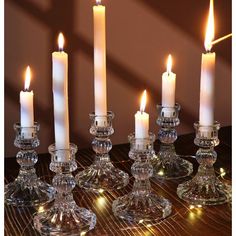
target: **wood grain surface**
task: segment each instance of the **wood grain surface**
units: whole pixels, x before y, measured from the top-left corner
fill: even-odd
[[[231,203],[221,205],[190,209],[189,205],[177,197],[176,190],[178,184],[190,178],[189,177],[177,180],[162,181],[158,181],[154,179],[151,180],[152,187],[154,192],[163,196],[171,201],[173,205],[172,214],[164,220],[153,225],[139,224],[130,224],[114,217],[112,213],[111,206],[112,202],[118,197],[128,193],[132,189],[133,179],[130,173],[130,168],[133,162],[128,158],[129,144],[124,144],[120,145],[115,145],[110,153],[112,162],[116,166],[129,173],[130,177],[130,182],[128,186],[121,190],[104,193],[99,195],[85,192],[78,187],[74,188],[74,198],[79,206],[91,209],[97,215],[97,223],[95,229],[86,234],[90,236],[116,235],[119,236],[149,236],[153,235],[162,236],[199,236],[227,236],[231,235]],[[33,226],[32,219],[37,209],[31,208],[18,208],[5,205],[5,236],[35,236],[39,235]],[[215,166],[216,174],[219,175],[219,168],[222,167],[228,172],[223,181],[231,182],[231,127],[222,127],[219,132],[220,144],[216,149],[218,156]],[[195,153],[197,149],[193,142],[195,134],[181,135],[176,142],[176,151],[194,164],[194,170],[193,174],[195,174],[198,166],[196,160],[192,157]],[[39,155],[39,160],[36,166],[38,175],[44,180],[50,183],[54,174],[49,170],[50,154]],[[79,150],[76,156],[78,163],[78,170],[73,173],[75,174],[92,163],[94,154],[91,149]],[[18,173],[19,167],[15,158],[7,158],[5,161],[5,183],[12,182]],[[159,151],[159,143],[155,142],[155,150]]]

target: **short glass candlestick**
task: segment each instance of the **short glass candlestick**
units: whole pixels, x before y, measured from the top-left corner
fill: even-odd
[[[40,127],[38,123],[35,122],[33,127],[23,127],[18,123],[14,123],[14,128],[16,135],[14,145],[21,150],[16,154],[16,159],[20,167],[19,173],[16,179],[12,182],[5,186],[4,193],[5,191],[5,203],[12,205],[19,207],[34,207],[48,203],[54,199],[55,189],[50,185],[43,181],[39,179],[36,173],[34,166],[37,163],[38,159],[37,153],[34,149],[39,146],[40,142],[37,135]]]
[[[216,177],[213,165],[217,158],[217,154],[213,148],[219,144],[218,133],[220,126],[219,122],[215,122],[213,126],[203,126],[198,123],[194,123],[194,127],[196,131],[196,136],[194,142],[199,148],[196,154],[196,159],[199,164],[198,172],[192,179],[179,185],[177,189],[177,193],[180,198],[194,205],[198,204],[205,205],[215,205],[222,204],[231,200],[231,186],[223,183]]]
[[[135,179],[132,191],[130,193],[115,200],[112,205],[112,209],[115,216],[128,221],[138,223],[141,221],[143,222],[156,223],[156,221],[166,218],[171,212],[172,204],[166,199],[162,197],[157,195],[152,191],[151,186],[149,179],[153,173],[153,168],[150,162],[151,159],[155,153],[153,149],[153,144],[155,140],[155,135],[149,132],[149,137],[142,139],[136,139],[134,134],[130,134],[128,137],[130,142],[130,148],[129,157],[135,161],[131,168],[131,172]]]
[[[54,177],[52,182],[57,192],[53,206],[47,210],[42,212],[38,212],[34,218],[34,227],[39,231],[41,235],[58,235],[62,236],[77,235],[81,235],[94,228],[96,223],[96,217],[94,213],[87,209],[78,207],[75,201],[74,202],[72,191],[76,187],[76,182],[72,172],[77,169],[77,165],[75,159],[75,154],[77,151],[77,146],[74,144],[70,144],[70,149],[61,149],[57,150],[54,144],[49,146],[49,151],[52,156],[50,165],[50,169],[57,174]],[[64,155],[66,161],[62,161]]]
[[[180,106],[179,104],[176,104],[175,107],[164,107],[160,105],[157,105],[158,114],[157,123],[161,128],[158,133],[158,138],[161,142],[159,151],[152,161],[154,172],[154,177],[166,179],[174,179],[181,178],[187,176],[191,174],[193,170],[193,166],[189,161],[185,160],[178,155],[177,155],[175,150],[174,143],[177,139],[177,130],[174,128],[180,124],[179,116]]]
[[[92,191],[98,193],[104,191],[123,188],[128,184],[129,180],[128,174],[112,165],[109,155],[109,152],[112,148],[112,143],[109,136],[113,134],[114,130],[112,126],[112,119],[114,118],[114,114],[108,111],[107,116],[98,116],[94,114],[90,114],[91,124],[90,133],[95,136],[94,140],[92,142],[92,148],[96,154],[93,164],[83,170],[76,175],[76,179],[79,186],[85,190]]]

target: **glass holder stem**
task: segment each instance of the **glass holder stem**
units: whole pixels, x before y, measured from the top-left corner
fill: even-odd
[[[132,190],[130,193],[115,200],[112,205],[112,209],[115,216],[125,220],[138,223],[141,221],[143,222],[156,223],[156,221],[166,218],[171,212],[172,204],[166,199],[162,197],[157,195],[152,191],[150,182],[149,178],[153,175],[153,169],[150,161],[155,153],[153,149],[153,144],[155,140],[155,135],[149,132],[149,137],[144,139],[136,139],[134,134],[129,135],[129,139],[131,147],[129,153],[129,157],[135,161],[131,168],[131,173],[135,179]]]
[[[108,111],[107,116],[98,116],[94,114],[90,114],[91,124],[90,133],[95,136],[92,142],[92,147],[95,154],[95,158],[93,164],[83,170],[76,175],[76,179],[79,186],[80,187],[86,190],[91,191],[98,193],[115,189],[119,189],[124,187],[128,184],[129,180],[128,174],[121,170],[117,168],[115,168],[110,159],[109,152],[112,148],[112,143],[110,137],[114,132],[112,125],[112,119],[114,118],[114,114]]]
[[[220,126],[219,122],[215,122],[212,126],[203,126],[196,122],[194,125],[196,132],[196,136],[194,142],[199,148],[196,154],[196,159],[199,164],[198,172],[192,179],[179,185],[177,189],[177,193],[180,198],[188,202],[193,205],[215,205],[222,204],[226,202],[231,201],[231,186],[222,182],[216,177],[213,165],[217,158],[217,154],[213,148],[219,144],[218,133]]]
[[[55,189],[50,185],[43,181],[38,178],[34,165],[37,163],[38,159],[37,153],[34,149],[39,146],[39,140],[37,134],[39,130],[39,124],[35,122],[34,127],[23,127],[18,123],[15,124],[14,127],[16,133],[16,137],[14,143],[20,150],[16,155],[16,159],[20,167],[19,173],[16,179],[12,182],[5,186],[5,202],[10,205],[13,205],[19,207],[37,207],[41,205],[44,205],[54,200],[55,194]]]
[[[49,151],[52,156],[52,159],[50,165],[51,170],[56,173],[52,181],[53,185],[57,191],[54,204],[53,203],[52,207],[36,214],[34,218],[34,227],[43,235],[58,235],[62,236],[77,235],[85,234],[87,231],[91,230],[95,227],[96,221],[96,217],[94,213],[87,209],[78,207],[75,201],[74,202],[72,191],[76,187],[76,182],[72,172],[77,169],[77,165],[75,159],[75,154],[77,151],[77,146],[74,144],[70,144],[70,149],[65,149],[57,150],[54,144],[49,147]],[[66,161],[61,162],[61,157],[63,156],[66,157]]]
[[[160,149],[156,156],[152,160],[154,171],[154,177],[165,179],[174,179],[181,178],[187,176],[191,174],[193,170],[193,166],[189,161],[185,160],[176,154],[174,143],[177,139],[177,130],[174,128],[180,124],[179,116],[180,106],[179,104],[176,104],[175,107],[164,107],[160,105],[157,105],[158,114],[157,123],[161,128],[158,133],[158,138],[160,141]]]

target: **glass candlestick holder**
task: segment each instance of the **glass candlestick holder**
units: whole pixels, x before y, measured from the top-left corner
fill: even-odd
[[[180,106],[179,104],[175,104],[175,107],[164,107],[160,105],[157,105],[158,114],[157,123],[161,128],[158,133],[158,138],[161,142],[159,151],[156,156],[152,160],[154,171],[154,177],[165,179],[174,179],[181,178],[187,176],[191,174],[193,170],[193,166],[189,161],[185,160],[178,155],[177,155],[175,150],[174,143],[177,139],[177,130],[174,128],[180,124],[179,116]]]
[[[50,166],[50,170],[56,173],[52,181],[53,185],[57,191],[54,204],[53,203],[52,207],[42,212],[37,213],[34,218],[34,227],[39,231],[41,235],[58,235],[62,236],[77,235],[81,235],[94,228],[96,223],[96,217],[94,213],[87,209],[78,207],[76,203],[73,198],[72,190],[75,188],[76,184],[75,178],[71,173],[77,169],[77,164],[75,160],[75,154],[77,151],[77,146],[74,144],[70,144],[70,149],[56,149],[54,144],[49,146],[49,152],[52,156]]]
[[[216,161],[217,157],[217,154],[213,148],[219,144],[218,133],[219,128],[220,130],[220,125],[217,121],[211,126],[201,126],[198,122],[194,124],[196,135],[194,142],[199,148],[196,154],[196,159],[199,164],[198,172],[192,179],[179,185],[177,189],[177,193],[180,198],[194,205],[200,204],[203,205],[215,205],[222,204],[231,200],[231,186],[222,182],[216,177],[213,165]]]
[[[113,134],[114,130],[112,126],[112,120],[114,116],[113,112],[108,112],[106,116],[98,116],[94,114],[90,114],[91,124],[90,133],[95,136],[94,140],[92,142],[92,148],[95,153],[95,159],[93,164],[83,170],[76,175],[76,179],[79,186],[85,190],[92,191],[98,193],[109,190],[115,189],[119,189],[124,187],[128,184],[129,180],[129,175],[121,170],[113,166],[109,156],[109,152],[112,148],[112,143],[109,136]]]
[[[151,186],[149,179],[153,173],[153,168],[150,162],[151,159],[155,153],[153,149],[153,144],[155,140],[155,135],[149,132],[149,137],[142,139],[137,139],[134,134],[130,134],[128,138],[130,142],[130,146],[129,157],[135,161],[131,168],[131,172],[135,179],[132,190],[130,193],[115,200],[112,205],[112,209],[115,216],[128,221],[138,223],[141,221],[143,222],[156,223],[156,221],[166,218],[171,212],[172,204],[166,199],[162,197],[157,195],[152,191]]]
[[[22,127],[19,122],[14,124],[14,128],[16,135],[14,145],[21,150],[16,154],[16,159],[20,167],[19,173],[16,179],[12,182],[6,185],[4,190],[5,194],[5,202],[10,205],[13,205],[19,207],[36,207],[51,202],[54,198],[55,193],[55,189],[50,185],[43,181],[39,179],[36,173],[34,166],[37,163],[38,159],[37,153],[34,149],[39,146],[40,142],[38,138],[39,127],[40,128],[39,124],[35,122],[33,127]]]

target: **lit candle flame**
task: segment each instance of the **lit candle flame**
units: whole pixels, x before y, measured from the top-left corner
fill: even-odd
[[[64,37],[62,33],[60,31],[58,38],[58,46],[60,51],[63,51],[64,43]]]
[[[96,0],[96,4],[99,5],[101,5],[101,0]]]
[[[144,112],[146,104],[147,98],[147,94],[145,89],[142,95],[140,107],[140,111],[143,112]]]
[[[172,68],[172,57],[170,53],[167,60],[167,73],[170,73]]]
[[[27,66],[25,76],[25,90],[29,90],[30,83],[31,77],[31,71],[29,66]]]
[[[204,44],[206,51],[210,51],[212,47],[212,42],[214,38],[214,9],[213,2],[214,4],[213,0],[210,0],[209,12],[207,24],[206,31],[205,40]]]

